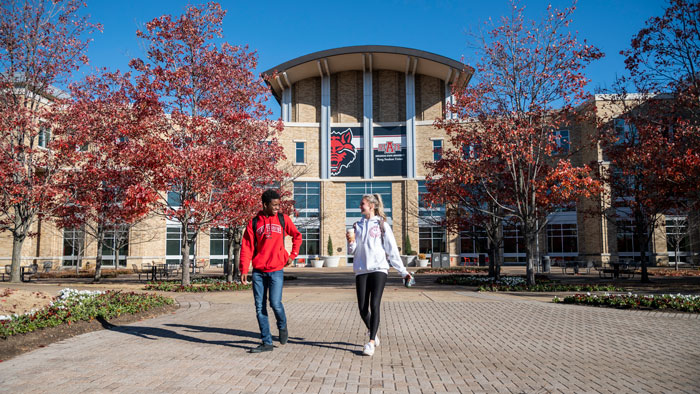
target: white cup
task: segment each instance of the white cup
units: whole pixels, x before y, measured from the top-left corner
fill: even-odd
[[[355,233],[354,228],[351,228],[347,229],[347,234],[349,242],[354,242],[355,240]]]

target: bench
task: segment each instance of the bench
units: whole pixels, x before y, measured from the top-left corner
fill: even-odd
[[[141,275],[144,274],[146,278],[146,280],[148,280],[150,275],[151,275],[152,269],[150,266],[139,268],[136,264],[132,264],[132,271],[138,275],[139,282],[141,279]]]

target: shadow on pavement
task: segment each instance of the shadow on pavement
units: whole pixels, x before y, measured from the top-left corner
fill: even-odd
[[[106,329],[117,332],[136,336],[144,339],[155,340],[159,338],[169,338],[196,343],[220,345],[245,349],[249,349],[248,344],[252,345],[258,343],[258,341],[248,340],[216,340],[214,341],[201,339],[194,336],[184,335],[173,330],[157,327],[129,326],[115,326],[103,320],[101,322]],[[238,337],[259,338],[259,333],[242,330],[180,325],[170,325],[173,326],[179,326],[197,328],[201,328],[198,330],[191,330],[191,332],[213,332]]]

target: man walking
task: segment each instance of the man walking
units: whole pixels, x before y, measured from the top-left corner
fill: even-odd
[[[281,345],[287,344],[288,337],[287,320],[282,302],[283,276],[283,268],[291,264],[297,256],[302,242],[302,236],[288,215],[279,213],[280,203],[280,196],[275,190],[269,189],[262,194],[263,209],[248,223],[243,237],[240,255],[240,269],[243,285],[247,284],[247,274],[252,259],[253,270],[252,275],[252,282],[257,318],[261,334],[262,344],[250,350],[251,353],[259,353],[273,350],[272,340],[270,329],[266,304],[269,296],[270,306],[274,312],[279,332],[279,340]],[[284,234],[292,236],[292,252],[288,254],[284,246]]]

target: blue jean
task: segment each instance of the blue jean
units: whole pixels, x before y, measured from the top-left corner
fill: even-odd
[[[269,292],[269,303],[275,315],[278,329],[286,329],[287,323],[284,308],[282,304],[283,274],[283,270],[271,272],[264,272],[253,269],[252,278],[252,284],[254,296],[257,318],[261,334],[261,339],[264,344],[272,344],[267,308],[266,306]]]

